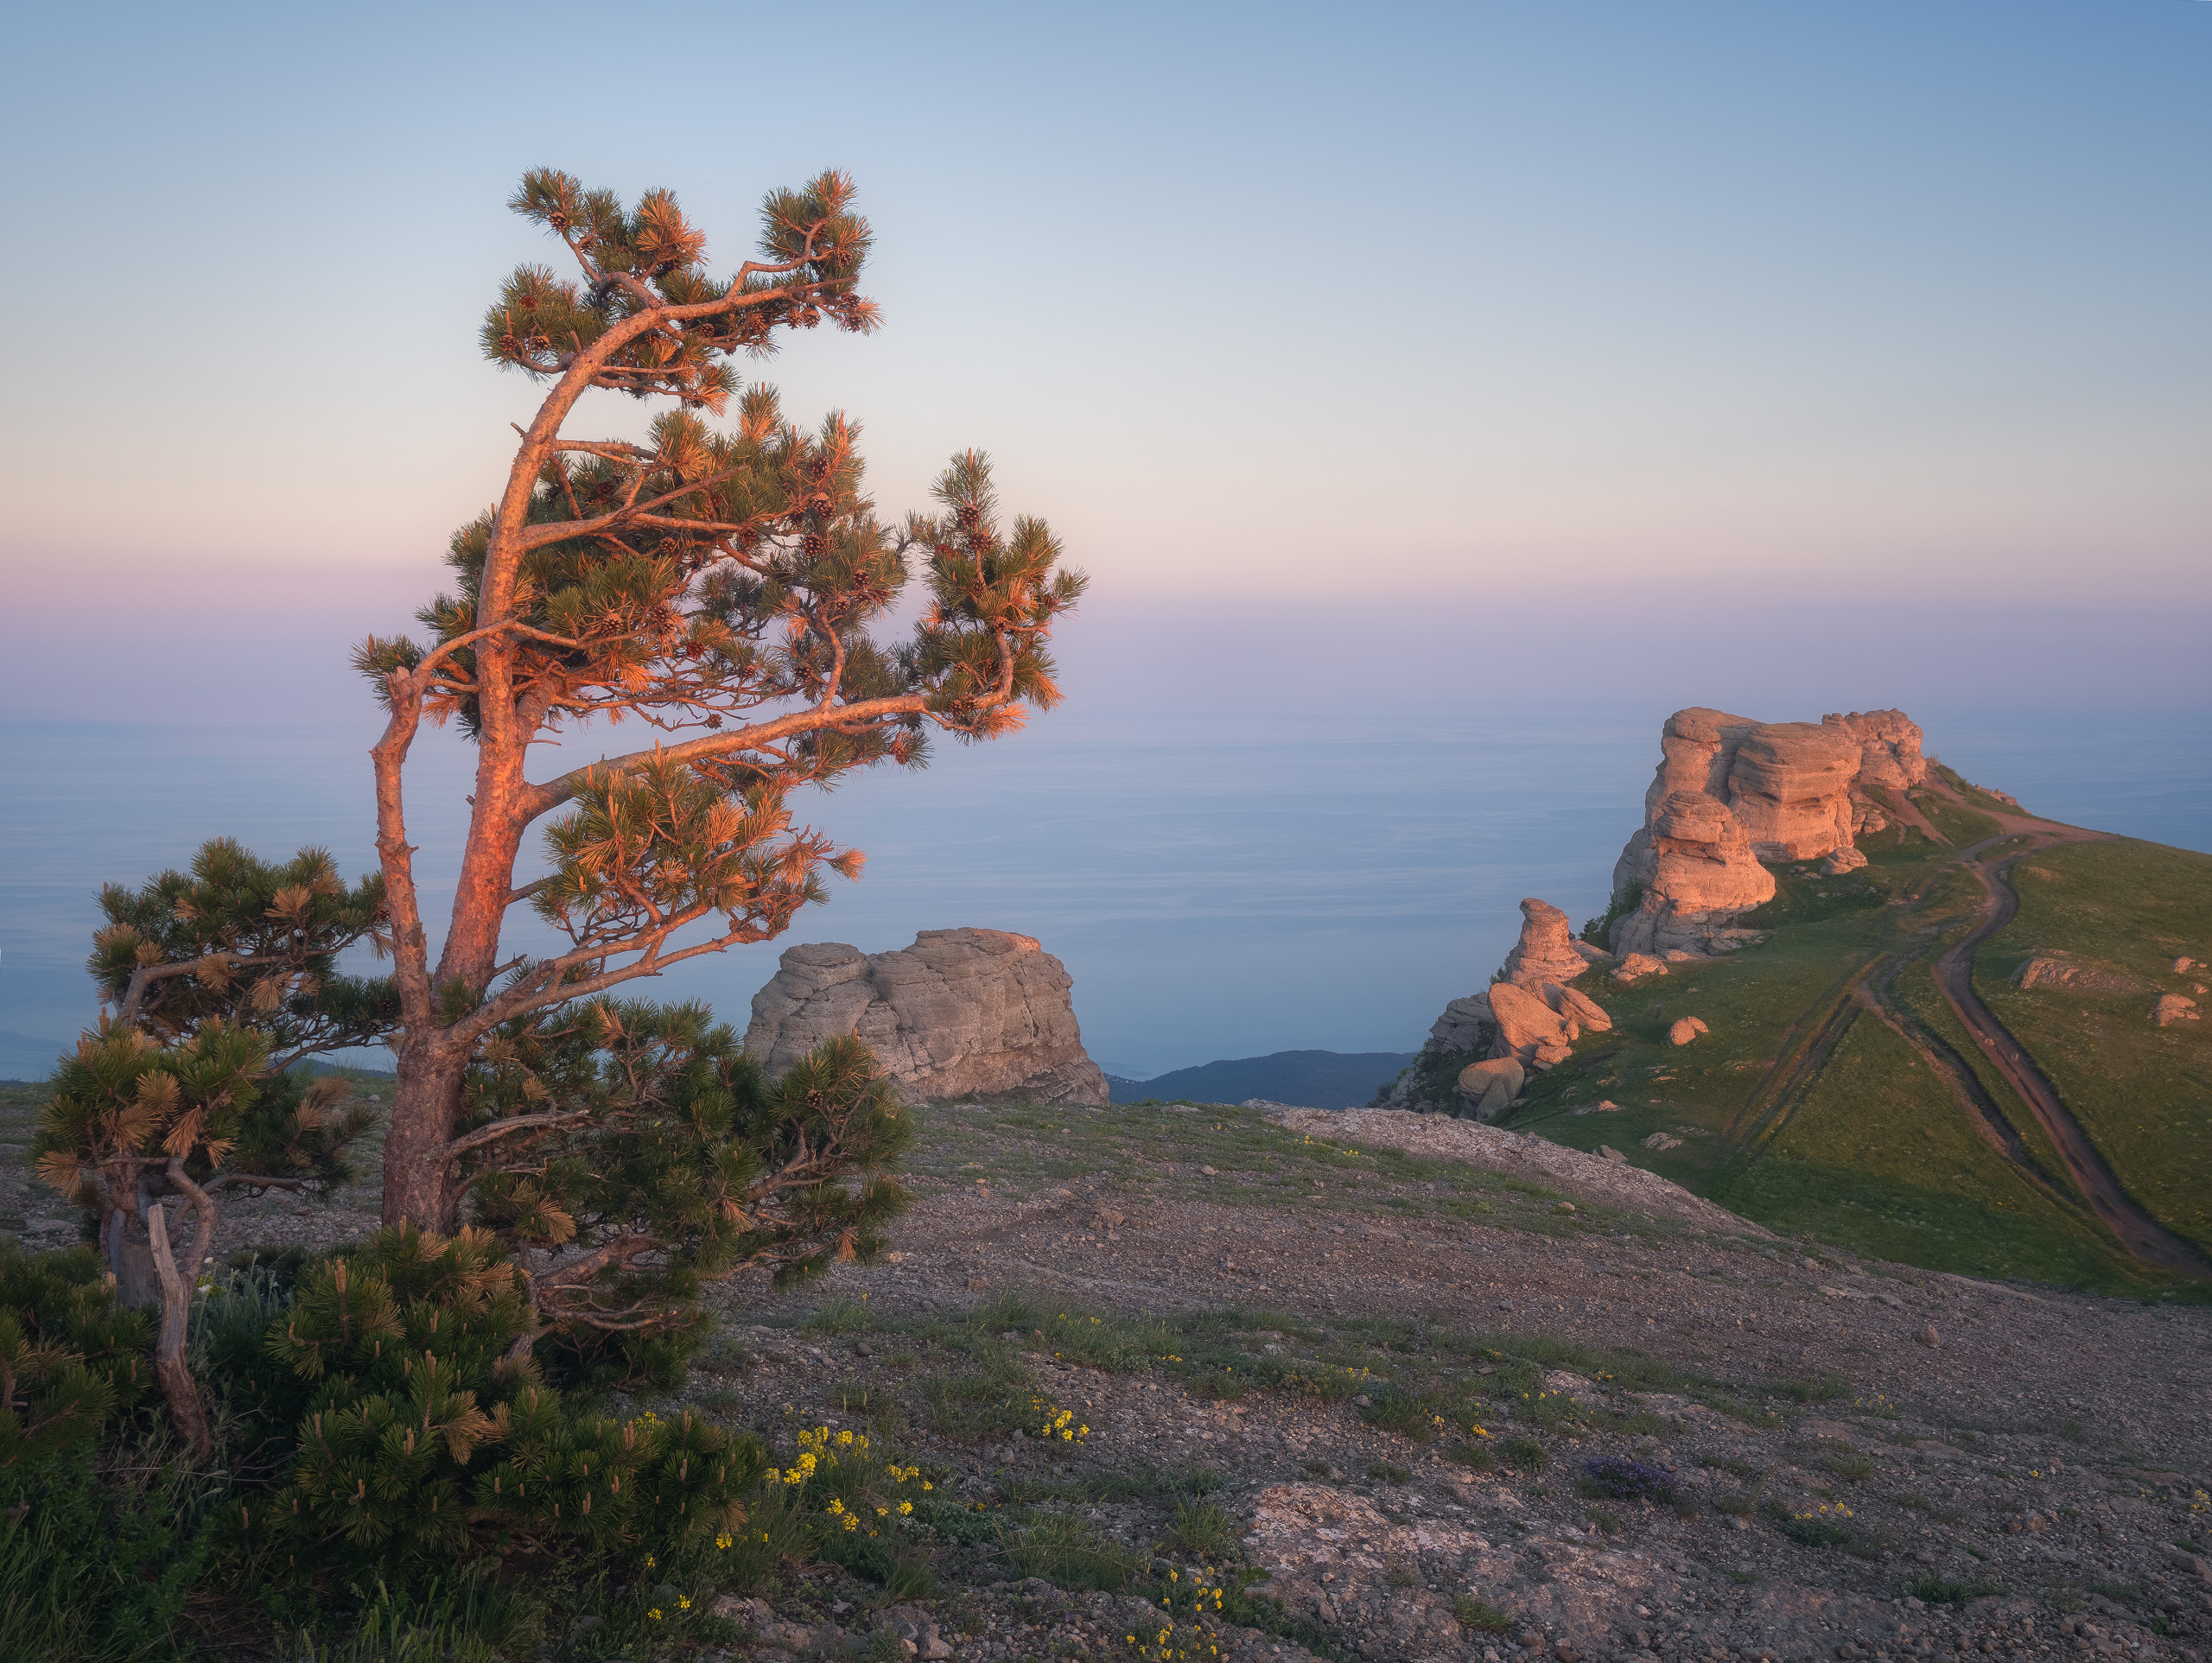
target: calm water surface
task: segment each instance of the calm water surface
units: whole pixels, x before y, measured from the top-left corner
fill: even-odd
[[[976,924],[1034,934],[1068,964],[1089,1049],[1111,1071],[1141,1077],[1185,1064],[1286,1049],[1402,1050],[1415,1048],[1444,1002],[1484,982],[1513,942],[1521,897],[1540,894],[1580,919],[1602,909],[1612,861],[1639,816],[1663,712],[1624,708],[1398,724],[1330,718],[1184,727],[1137,718],[1054,714],[1012,739],[967,751],[944,746],[926,772],[880,774],[801,804],[801,814],[870,856],[861,883],[842,883],[783,941],[691,962],[640,992],[707,1000],[736,1024],[791,941],[840,940],[872,950],[906,944],[918,929]],[[39,1076],[97,1009],[83,968],[102,881],[139,881],[221,833],[270,856],[319,842],[355,872],[372,865],[367,728],[334,740],[330,729],[30,724],[2,737],[8,783],[0,828],[0,1077]],[[2212,752],[2202,713],[2033,714],[1916,710],[1932,751],[1967,776],[2061,819],[2192,848],[2212,849]],[[423,746],[410,823],[427,884],[449,883],[467,784],[467,756],[448,735]]]

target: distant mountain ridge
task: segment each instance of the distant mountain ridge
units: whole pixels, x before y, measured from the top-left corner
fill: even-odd
[[[1139,1081],[1108,1075],[1111,1102],[1124,1103],[1151,1099],[1239,1103],[1256,1098],[1300,1106],[1333,1109],[1369,1104],[1378,1090],[1413,1062],[1416,1052],[1343,1053],[1303,1049],[1242,1059],[1218,1060]]]

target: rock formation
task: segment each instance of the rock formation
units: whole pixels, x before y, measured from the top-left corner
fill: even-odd
[[[1819,723],[1764,723],[1706,707],[1677,711],[1662,727],[1661,763],[1646,795],[1646,824],[1632,835],[1614,871],[1613,898],[1618,908],[1640,892],[1638,904],[1611,925],[1611,946],[1624,955],[1707,954],[1732,950],[1753,935],[1732,924],[1736,916],[1772,897],[1775,879],[1762,864],[1821,860],[1826,875],[1840,875],[1866,864],[1853,841],[1859,832],[1885,827],[1889,819],[1869,790],[1908,791],[1927,778],[1920,731],[1900,710],[1828,714]]]
[[[1471,1088],[1465,1058],[1511,1059],[1519,1069],[1545,1069],[1567,1057],[1571,1044],[1582,1031],[1610,1029],[1611,1019],[1593,1000],[1566,985],[1611,955],[1572,936],[1566,913],[1533,896],[1522,900],[1522,930],[1497,979],[1483,993],[1452,1000],[1437,1020],[1414,1063],[1393,1085],[1385,1100],[1391,1104],[1493,1117],[1521,1089],[1518,1080],[1503,1099],[1493,1096],[1487,1079]]]
[[[1468,1105],[1470,1117],[1486,1121],[1496,1120],[1523,1089],[1527,1075],[1517,1061],[1509,1057],[1480,1061],[1468,1064],[1458,1077],[1457,1089]]]
[[[1726,802],[1699,790],[1674,790],[1649,807],[1647,826],[1633,834],[1614,872],[1614,892],[1618,901],[1640,885],[1642,896],[1637,909],[1614,924],[1610,942],[1618,954],[1656,955],[1670,950],[1726,951],[1755,933],[1733,928],[1737,915],[1772,898],[1777,889],[1774,876],[1758,863],[1745,828]]]
[[[1524,987],[1539,987],[1547,983],[1564,984],[1586,971],[1593,962],[1611,956],[1573,937],[1568,917],[1563,911],[1536,898],[1526,898],[1519,904],[1524,921],[1520,936],[1504,962],[1500,978]]]
[[[1922,752],[1923,732],[1899,709],[1823,715],[1821,725],[1838,728],[1859,743],[1860,749],[1858,783],[1901,791],[1915,789],[1926,781],[1927,764]]]
[[[1084,1050],[1070,995],[1072,981],[1059,961],[1027,936],[983,929],[923,930],[907,949],[870,955],[841,943],[799,944],[782,954],[779,973],[753,997],[745,1048],[775,1077],[829,1037],[853,1032],[870,1046],[906,1102],[954,1099],[1101,1104],[1109,1101],[1106,1078]]]
[[[2163,993],[2157,1000],[2152,1014],[2152,1019],[2158,1027],[2164,1028],[2177,1021],[2195,1021],[2199,1019],[2200,1014],[2195,1000],[2185,996]]]
[[[1670,1025],[1668,1033],[1669,1043],[1677,1047],[1688,1045],[1699,1037],[1709,1031],[1707,1025],[1700,1018],[1679,1018]]]
[[[2012,980],[2015,985],[2026,990],[2042,987],[2063,987],[2084,992],[2121,993],[2140,990],[2147,984],[2132,975],[2075,962],[2062,949],[2035,949],[2028,959],[2014,969]]]

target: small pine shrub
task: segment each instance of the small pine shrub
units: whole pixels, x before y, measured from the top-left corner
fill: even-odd
[[[401,1590],[457,1564],[491,1568],[512,1555],[574,1560],[615,1552],[670,1552],[734,1533],[745,1517],[740,1500],[766,1464],[760,1445],[689,1412],[665,1422],[649,1413],[626,1421],[575,1412],[516,1343],[534,1328],[520,1273],[488,1235],[470,1229],[448,1239],[404,1224],[376,1232],[359,1249],[315,1266],[266,1337],[264,1367],[238,1388],[296,1429],[291,1457],[274,1493],[238,1501],[232,1520],[236,1547],[321,1596],[382,1582]]]
[[[0,1477],[72,1446],[92,1444],[112,1418],[131,1410],[154,1383],[149,1354],[156,1319],[151,1311],[119,1308],[105,1280],[99,1254],[90,1248],[33,1255],[10,1241],[0,1243]]]

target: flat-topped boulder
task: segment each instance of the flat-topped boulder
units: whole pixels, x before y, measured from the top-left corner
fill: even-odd
[[[870,955],[843,943],[806,943],[785,949],[778,973],[753,998],[745,1049],[775,1078],[828,1038],[850,1033],[867,1043],[906,1102],[951,1100],[1103,1104],[1109,1100],[1105,1076],[1084,1050],[1071,999],[1072,981],[1062,964],[1033,938],[1005,931],[967,928],[921,931],[911,947]]]

